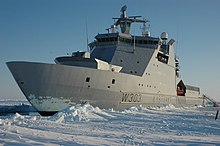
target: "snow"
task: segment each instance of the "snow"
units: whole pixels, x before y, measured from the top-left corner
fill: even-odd
[[[112,109],[99,109],[98,107],[94,107],[88,104],[82,106],[78,105],[70,107],[50,117],[43,117],[37,114],[37,113],[29,115],[21,113],[12,113],[0,116],[0,145],[50,145],[54,146],[61,145],[128,145],[220,145],[220,116],[216,121],[215,119],[216,111],[220,109],[199,107],[187,108],[176,108],[172,105],[164,107],[155,107],[147,108],[140,106],[132,107],[123,111],[116,111]],[[0,109],[6,109],[10,107],[12,109],[20,106],[20,111],[24,111],[23,107],[32,106],[28,104],[22,104],[17,101],[11,104],[1,101]]]

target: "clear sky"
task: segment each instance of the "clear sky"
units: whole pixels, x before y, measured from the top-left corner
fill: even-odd
[[[201,92],[210,96],[220,101],[220,44],[220,0],[139,0],[49,0],[0,0],[0,98],[10,98],[25,99],[4,62],[20,60],[53,63],[55,57],[64,55],[79,50],[86,50],[86,21],[88,25],[88,33],[90,42],[94,40],[94,36],[100,33],[106,32],[105,28],[109,28],[113,22],[112,17],[119,17],[121,7],[126,4],[128,8],[127,15],[141,15],[150,20],[150,31],[152,36],[159,37],[162,32],[168,32],[170,38],[176,39],[176,50],[180,60],[181,70],[181,76],[184,80],[186,84],[190,84],[201,88]],[[135,27],[136,33],[140,32],[140,26]]]

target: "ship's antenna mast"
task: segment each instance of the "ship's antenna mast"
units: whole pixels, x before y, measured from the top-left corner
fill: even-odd
[[[176,49],[176,55],[178,53],[179,45],[179,25],[178,23],[177,30],[177,36]]]
[[[148,23],[149,21],[145,18],[143,18],[144,23],[143,21],[142,34],[142,36],[145,36],[143,37],[148,36],[149,37],[150,36],[150,32],[146,29],[149,29],[150,28],[150,24]]]
[[[121,33],[129,35],[131,35],[133,38],[134,41],[133,44],[134,42],[133,46],[134,44],[133,48],[133,52],[134,52],[136,47],[135,44],[136,46],[135,39],[136,39],[135,36],[135,25],[134,28],[134,34],[133,36],[130,33],[131,28],[130,27],[132,23],[136,24],[137,22],[140,23],[146,23],[146,20],[145,20],[136,19],[143,16],[126,16],[126,11],[127,7],[126,5],[122,7],[121,10],[121,14],[120,18],[114,18],[112,19],[117,19],[117,21],[113,24],[117,27],[119,25],[120,25],[121,31]]]
[[[86,39],[87,43],[86,41],[87,45],[87,52],[89,52],[88,37],[88,33],[87,20],[86,22]]]
[[[135,27],[136,17],[134,17],[134,46],[133,53],[135,50]]]

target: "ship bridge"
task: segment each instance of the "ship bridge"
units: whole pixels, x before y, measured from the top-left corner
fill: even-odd
[[[156,38],[148,36],[134,36],[129,34],[121,33],[109,33],[105,34],[99,34],[95,37],[96,39],[97,40],[90,44],[91,52],[91,56],[92,58],[96,58],[107,62],[110,64],[118,65],[123,67],[121,71],[121,72],[125,73],[134,74],[141,76],[144,72],[153,53],[155,49],[157,49],[159,44],[161,43],[159,38]]]
[[[173,41],[171,41],[166,44],[167,34],[163,33],[164,36],[160,38],[158,37],[154,37],[150,36],[150,34],[147,30],[147,20],[145,19],[141,20],[136,18],[142,17],[140,16],[126,16],[126,7],[122,7],[121,14],[120,18],[112,18],[118,20],[108,29],[108,32],[103,34],[99,34],[95,36],[95,41],[89,44],[90,50],[90,54],[85,56],[81,54],[81,58],[79,54],[80,53],[74,52],[79,55],[79,56],[75,55],[67,57],[61,57],[56,59],[55,62],[67,65],[79,66],[84,67],[97,68],[98,65],[96,60],[99,60],[108,63],[108,64],[122,67],[119,72],[140,76],[142,76],[145,72],[147,67],[155,51],[159,52],[156,57],[158,61],[168,65],[169,55],[170,57],[169,50],[169,43]],[[134,35],[130,34],[130,28],[133,23],[143,23],[143,30],[142,35]],[[117,32],[116,29],[117,26],[120,26],[122,32]]]

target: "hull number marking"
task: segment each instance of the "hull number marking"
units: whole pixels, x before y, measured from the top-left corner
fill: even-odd
[[[135,93],[123,93],[122,96],[122,102],[140,102],[142,97],[141,94]]]
[[[154,103],[171,103],[171,98],[169,97],[162,97],[158,96],[160,97],[154,97],[153,100]]]

